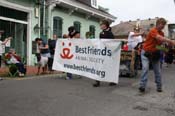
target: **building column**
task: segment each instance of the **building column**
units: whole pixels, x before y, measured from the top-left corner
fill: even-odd
[[[48,12],[47,10],[48,14],[47,19],[48,17],[47,21],[48,19],[48,34],[47,32],[48,38],[52,38],[53,33],[52,28],[53,19],[52,18],[52,12],[53,10],[56,6],[56,4],[52,4],[48,6]]]

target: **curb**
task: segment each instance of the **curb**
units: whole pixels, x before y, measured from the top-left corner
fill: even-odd
[[[62,73],[60,74],[52,74],[38,75],[31,76],[21,77],[1,77],[3,81],[4,80],[23,80],[36,79],[50,77],[48,78],[59,77],[64,77],[65,76],[64,72],[62,75]]]

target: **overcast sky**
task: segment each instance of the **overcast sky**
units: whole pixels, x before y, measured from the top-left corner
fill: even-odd
[[[157,17],[163,17],[167,19],[171,23],[175,23],[175,5],[174,0],[97,0],[99,4],[100,5],[102,6],[110,9],[110,13],[117,17],[117,19],[115,23],[119,23],[121,21],[137,20],[138,18],[141,19],[145,19]]]

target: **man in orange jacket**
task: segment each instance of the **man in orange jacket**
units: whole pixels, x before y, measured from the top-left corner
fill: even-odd
[[[162,78],[160,67],[160,50],[158,49],[161,44],[165,42],[169,44],[170,45],[175,45],[175,41],[169,39],[164,37],[164,33],[162,31],[164,28],[166,24],[166,20],[163,18],[159,18],[156,22],[156,27],[152,28],[148,34],[146,38],[146,40],[143,45],[143,48],[141,52],[142,66],[142,71],[139,90],[141,92],[145,92],[145,89],[147,84],[148,76],[149,66],[149,62],[151,62],[153,66],[153,70],[155,75],[155,82],[157,85],[157,92],[162,92],[162,83],[161,76]]]

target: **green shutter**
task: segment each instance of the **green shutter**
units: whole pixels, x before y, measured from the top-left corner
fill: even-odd
[[[54,34],[58,35],[56,36],[60,38],[62,37],[62,29],[63,21],[61,17],[54,17],[53,20],[53,34]]]
[[[95,27],[96,26],[92,25],[89,27],[89,32],[90,32],[92,37],[95,38],[95,30],[96,32]]]
[[[81,23],[79,21],[75,21],[74,24],[75,30],[81,33]]]

